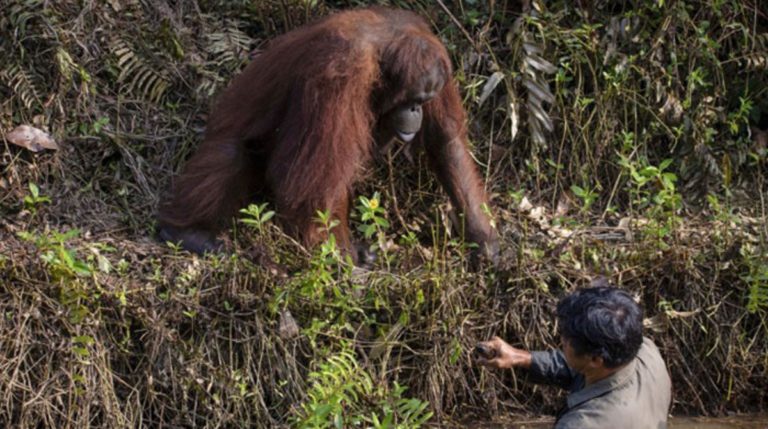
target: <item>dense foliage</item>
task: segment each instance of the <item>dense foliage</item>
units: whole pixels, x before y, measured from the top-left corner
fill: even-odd
[[[24,123],[51,132],[61,150],[32,153],[3,139],[0,148],[0,425],[18,427],[189,427],[331,426],[416,427],[426,420],[554,412],[559,403],[555,390],[530,387],[511,374],[481,370],[471,363],[474,342],[497,334],[520,346],[534,348],[557,346],[552,309],[560,296],[602,275],[636,295],[645,309],[649,334],[661,347],[673,377],[676,413],[718,414],[733,411],[765,411],[768,405],[768,247],[766,167],[768,152],[768,6],[758,0],[554,1],[280,1],[0,0],[0,136]],[[450,207],[419,156],[397,148],[378,162],[354,206],[356,228],[380,254],[374,270],[353,269],[330,240],[318,249],[302,249],[275,226],[271,208],[261,202],[246,209],[226,238],[232,254],[198,258],[151,239],[157,198],[199,140],[211,99],[268,39],[338,9],[375,3],[411,8],[426,17],[450,49],[469,115],[473,149],[492,197],[492,210],[504,244],[501,266],[470,270],[465,244],[452,232]],[[319,227],[332,228],[333,220],[319,215]]]

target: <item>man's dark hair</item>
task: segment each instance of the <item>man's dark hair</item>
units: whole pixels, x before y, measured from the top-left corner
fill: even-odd
[[[578,355],[602,356],[606,368],[616,368],[629,362],[634,358],[643,341],[642,328],[643,313],[641,309],[628,293],[615,287],[600,286],[581,289],[562,299],[557,306],[557,315],[560,326],[560,334],[567,340]]]

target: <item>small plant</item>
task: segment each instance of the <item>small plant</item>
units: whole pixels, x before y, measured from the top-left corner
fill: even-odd
[[[497,225],[496,220],[491,210],[491,209],[487,203],[482,203],[481,205],[481,209],[482,211],[489,219],[490,226],[495,230],[497,229]]]
[[[269,203],[261,204],[250,204],[245,208],[240,210],[241,217],[238,221],[255,232],[257,241],[267,249],[272,249],[278,247],[276,236],[269,233],[269,224],[275,215],[275,211],[267,209]]]
[[[768,262],[766,262],[766,255],[762,254],[751,246],[744,246],[741,250],[749,272],[741,278],[749,285],[746,309],[751,313],[755,313],[762,310],[768,310]]]
[[[324,243],[320,247],[320,260],[318,262],[324,265],[335,265],[343,260],[341,253],[336,243],[336,238],[332,230],[341,223],[338,219],[334,219],[329,211],[318,211],[316,219],[317,222],[328,237]]]
[[[525,196],[526,190],[523,188],[517,190],[511,189],[509,189],[507,193],[512,199],[512,200],[516,206],[519,206],[520,204],[523,200]]]
[[[657,243],[662,247],[667,247],[663,240],[681,221],[677,213],[682,204],[682,198],[677,192],[676,186],[677,176],[673,173],[665,170],[672,164],[672,159],[665,159],[658,167],[651,165],[641,165],[620,154],[620,165],[629,171],[630,181],[632,185],[630,192],[634,204],[646,211],[650,218],[650,222],[646,230],[649,234],[657,239]]]
[[[738,110],[729,113],[727,117],[727,123],[731,134],[736,135],[741,132],[744,127],[748,126],[751,113],[754,107],[753,101],[749,98],[739,97],[740,103]]]
[[[94,275],[97,270],[88,259],[80,259],[77,250],[67,246],[67,242],[79,234],[78,230],[74,229],[63,233],[53,231],[42,234],[35,234],[28,232],[18,232],[19,237],[34,244],[40,252],[40,258],[44,263],[53,280],[60,286],[59,293],[59,302],[66,309],[71,323],[78,324],[93,313],[90,305],[96,305],[101,292],[99,285],[83,279],[86,278],[95,279]]]
[[[312,307],[305,307],[305,314],[311,314],[315,309],[324,315],[323,320],[344,320],[348,309],[352,311],[357,311],[356,307],[350,303],[354,298],[352,294],[348,293],[343,289],[346,284],[345,280],[349,275],[352,265],[351,260],[342,258],[341,252],[337,245],[335,236],[331,231],[340,222],[332,218],[330,212],[318,212],[316,219],[327,235],[327,239],[315,249],[309,263],[309,267],[293,277],[291,282],[279,290],[270,304],[271,312],[276,313],[298,301],[311,303]],[[305,331],[311,342],[325,328],[326,324],[319,325],[313,322]]]
[[[597,199],[600,195],[589,187],[583,188],[577,185],[572,185],[570,189],[582,202],[582,205],[580,211],[583,213],[588,212],[592,205]]]
[[[260,205],[251,204],[246,208],[240,210],[240,213],[246,215],[239,221],[245,224],[253,227],[260,233],[264,232],[264,228],[268,221],[273,218],[276,212],[266,209],[269,203],[264,203]]]
[[[72,351],[81,363],[89,363],[88,359],[90,356],[89,346],[90,347],[94,345],[95,341],[92,336],[84,335],[74,336],[71,340],[72,344],[71,349]]]
[[[371,199],[364,196],[359,197],[359,204],[357,208],[362,223],[358,226],[358,230],[362,233],[367,240],[376,234],[378,246],[381,251],[386,251],[386,231],[390,226],[389,221],[385,218],[386,210],[381,206],[380,201],[381,201],[379,192],[375,192]]]
[[[41,195],[39,187],[35,183],[29,182],[28,187],[31,194],[24,197],[24,208],[34,214],[37,212],[37,208],[42,204],[51,202],[50,198]]]
[[[357,360],[352,352],[345,349],[320,363],[318,369],[309,374],[310,387],[307,393],[307,401],[301,406],[301,410],[294,422],[298,428],[343,428],[350,427],[397,428],[419,428],[433,415],[427,410],[429,403],[413,398],[402,397],[407,388],[396,383],[393,388],[381,383],[374,383],[370,375],[358,365]]]
[[[108,125],[110,121],[108,117],[101,117],[96,120],[91,123],[92,124],[82,123],[80,124],[79,129],[81,135],[99,135],[104,127]]]
[[[43,234],[35,234],[28,232],[18,232],[19,237],[26,241],[33,243],[41,252],[40,258],[44,261],[55,279],[64,279],[88,276],[92,275],[94,271],[93,267],[87,261],[79,259],[75,250],[66,246],[67,241],[79,235],[79,230],[73,229],[63,233],[54,231]]]

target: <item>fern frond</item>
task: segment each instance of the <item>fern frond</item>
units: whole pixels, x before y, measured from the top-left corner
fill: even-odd
[[[12,26],[15,30],[17,38],[23,38],[27,33],[28,22],[34,19],[43,16],[44,9],[42,6],[44,0],[28,0],[24,2],[12,2],[6,13]]]
[[[162,98],[169,86],[170,82],[165,73],[159,71],[152,66],[149,61],[141,56],[124,41],[120,40],[116,40],[112,42],[113,52],[117,59],[117,67],[119,71],[118,82],[124,84],[124,90],[128,93],[156,103]]]
[[[745,260],[749,268],[749,274],[742,277],[749,285],[747,308],[750,313],[754,313],[761,310],[768,310],[768,263],[766,263],[765,254],[761,254],[757,251],[753,254],[745,254]],[[742,251],[748,252],[746,249]]]
[[[20,99],[26,109],[33,109],[33,107],[40,106],[41,102],[40,92],[38,91],[34,76],[25,70],[17,64],[13,64],[0,73],[0,79],[6,86],[12,90],[12,94]]]
[[[201,78],[197,85],[196,92],[201,98],[207,98],[212,95],[231,78],[231,73],[241,68],[247,60],[249,51],[253,43],[253,39],[239,29],[236,22],[228,22],[223,31],[217,31],[207,35],[204,50],[209,59],[205,62],[205,66],[200,68]]]
[[[756,52],[752,54],[747,55],[745,60],[743,64],[746,68],[755,71],[763,71],[768,69],[768,52],[764,51],[762,52]]]
[[[540,45],[526,40],[523,44],[523,60],[521,68],[523,84],[527,91],[526,105],[528,110],[528,121],[529,131],[536,148],[545,148],[547,144],[547,136],[554,132],[554,124],[544,103],[551,105],[555,100],[546,78],[557,70],[555,66],[540,56],[544,49]]]
[[[233,66],[239,67],[239,66],[247,56],[248,51],[254,40],[243,32],[238,29],[234,23],[229,23],[224,31],[216,32],[206,36],[208,43],[205,50],[212,55],[212,60],[216,65],[229,68]]]

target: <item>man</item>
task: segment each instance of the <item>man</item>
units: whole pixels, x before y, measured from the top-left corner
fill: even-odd
[[[625,291],[611,287],[593,287],[579,290],[561,300],[557,308],[562,350],[530,352],[513,347],[497,337],[478,346],[480,364],[497,368],[524,368],[533,382],[556,385],[569,390],[566,406],[559,412],[555,425],[556,429],[620,428],[625,429],[662,429],[667,427],[667,419],[671,398],[671,382],[664,362],[655,344],[642,335],[642,310]]]

